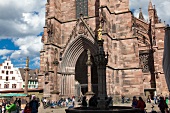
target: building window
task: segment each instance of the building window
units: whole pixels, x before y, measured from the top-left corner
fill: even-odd
[[[4,88],[6,88],[6,84],[4,84]]]
[[[0,80],[2,80],[2,76],[0,76]]]
[[[6,77],[6,81],[8,81],[8,77]]]
[[[8,69],[11,69],[11,66],[8,66]]]
[[[4,69],[7,69],[7,66],[4,66]]]
[[[88,0],[76,0],[76,18],[79,18],[81,13],[82,14],[85,16],[88,16]]]
[[[0,87],[1,89],[1,85],[0,83]]]
[[[10,71],[10,74],[13,74],[13,71]]]
[[[60,52],[60,56],[59,59],[61,62],[62,58],[62,52]]]
[[[12,80],[15,80],[15,77],[12,77]]]
[[[4,88],[9,88],[9,84],[4,84]]]
[[[12,88],[16,88],[16,84],[12,84]]]
[[[8,63],[7,64],[8,66]]]
[[[142,72],[147,73],[149,72],[149,53],[143,53],[139,55],[140,63],[140,67],[142,68]]]
[[[3,75],[4,74],[4,70],[2,70]]]
[[[115,57],[114,60],[115,60],[115,64],[117,64],[117,55],[113,56]]]
[[[8,75],[8,71],[6,71],[6,75]]]
[[[32,79],[32,77],[29,78]]]

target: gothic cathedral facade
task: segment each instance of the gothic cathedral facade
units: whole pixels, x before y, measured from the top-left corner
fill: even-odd
[[[99,25],[102,21],[102,36],[104,40],[104,51],[109,53],[108,59],[108,63],[106,67],[106,79],[107,95],[117,97],[124,95],[127,97],[136,96],[140,95],[145,96],[157,94],[169,94],[162,67],[162,61],[164,46],[165,25],[159,19],[155,7],[153,7],[152,2],[149,2],[148,9],[149,21],[145,20],[141,10],[138,18],[133,16],[133,14],[129,9],[129,0],[47,0],[46,7],[46,16],[44,29],[44,33],[42,37],[43,48],[40,52],[40,60],[39,87],[44,89],[44,97],[49,97],[54,100],[60,97],[68,97],[85,95],[88,89],[88,75],[87,73],[89,69],[86,63],[88,58],[87,50],[90,50],[92,64],[90,69],[91,73],[91,78],[92,90],[96,95],[98,92],[98,82],[97,69],[94,60],[97,50],[96,38]]]

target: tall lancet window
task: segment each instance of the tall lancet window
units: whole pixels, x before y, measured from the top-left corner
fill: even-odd
[[[82,16],[88,16],[88,0],[76,0],[76,18],[79,18],[81,13],[82,14],[84,15]]]

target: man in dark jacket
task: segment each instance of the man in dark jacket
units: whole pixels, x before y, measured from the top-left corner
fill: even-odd
[[[39,104],[38,106],[38,101],[37,101],[35,96],[34,95],[32,102],[31,100],[29,104],[31,109],[31,113],[38,113],[38,108]]]

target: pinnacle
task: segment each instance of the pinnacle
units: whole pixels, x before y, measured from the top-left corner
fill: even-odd
[[[152,0],[150,0],[149,4],[148,9],[153,9]]]
[[[142,10],[140,7],[139,10],[140,8],[139,19],[144,20],[145,20],[143,15]]]

